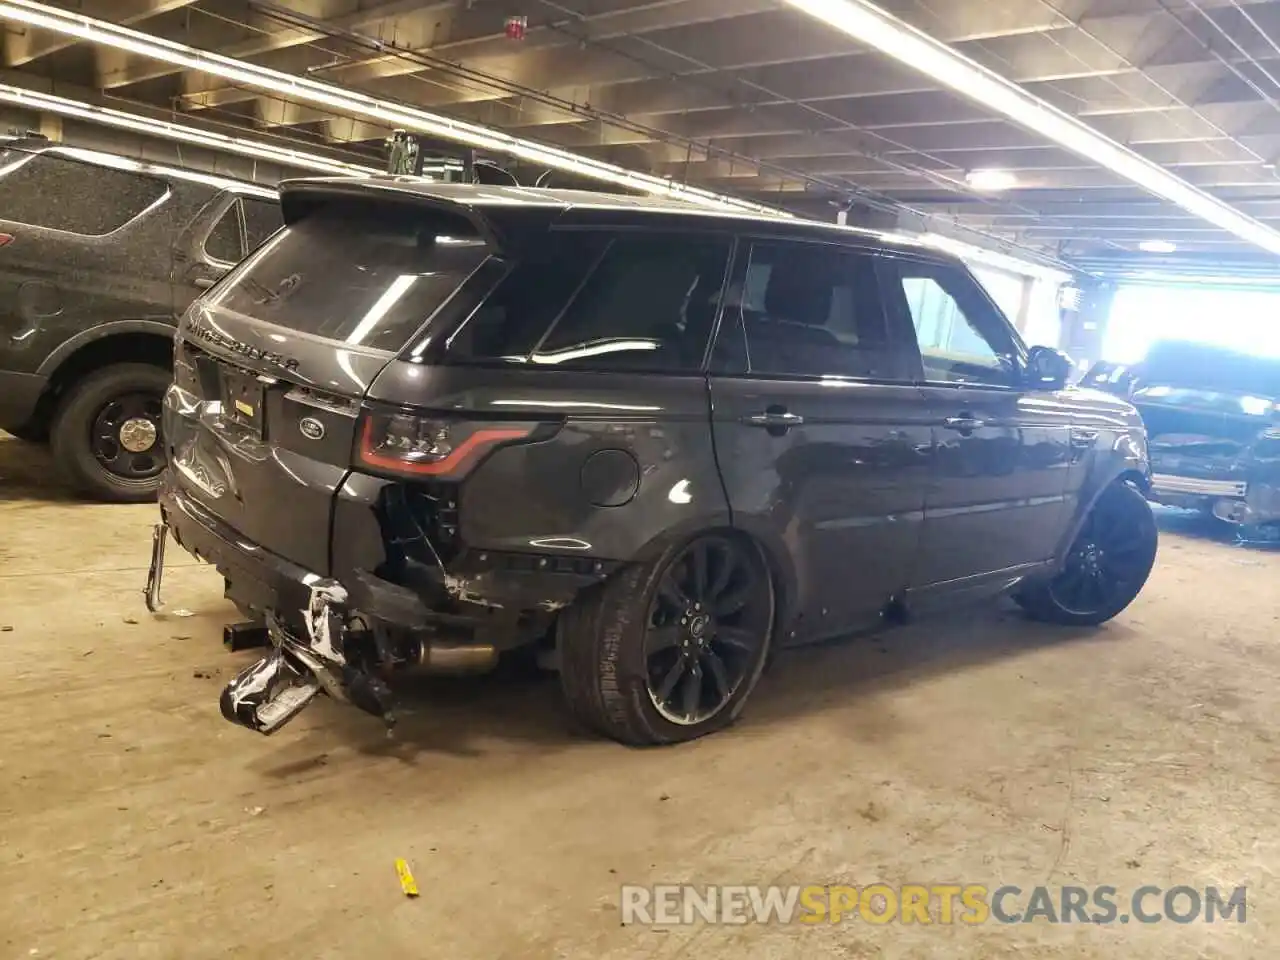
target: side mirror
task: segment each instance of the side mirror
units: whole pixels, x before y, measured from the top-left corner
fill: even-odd
[[[1073,372],[1074,364],[1066,354],[1054,348],[1043,346],[1032,346],[1029,351],[1026,368],[1026,387],[1036,390],[1058,390],[1065,387]]]

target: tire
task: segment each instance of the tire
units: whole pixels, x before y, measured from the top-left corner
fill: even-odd
[[[1070,550],[1063,569],[1051,579],[1031,584],[1014,597],[1032,619],[1068,625],[1095,626],[1110,620],[1126,608],[1142,590],[1154,564],[1158,542],[1157,526],[1149,504],[1141,492],[1126,482],[1116,481],[1099,496]]]
[[[93,372],[75,384],[62,399],[55,414],[51,430],[51,443],[54,461],[65,480],[83,495],[106,502],[142,502],[154,499],[160,483],[164,460],[163,438],[159,434],[158,407],[172,378],[167,370],[151,364],[134,363],[112,365]],[[105,454],[99,454],[105,441],[100,436],[119,429],[109,418],[132,412],[135,407],[146,416],[125,416],[128,421],[145,419],[155,426],[153,445],[132,455],[116,440],[118,472],[109,468]]]
[[[688,741],[726,727],[738,717],[758,680],[768,655],[774,630],[776,602],[772,576],[758,546],[739,537],[712,534],[695,538],[656,561],[628,568],[585,594],[561,615],[557,627],[562,691],[571,713],[587,728],[627,745],[644,746]],[[702,567],[706,609],[683,624],[676,606],[693,607],[695,590],[671,586],[685,574],[696,580],[698,551],[708,558]],[[677,717],[673,702],[685,707],[696,699],[695,708]],[[680,669],[684,671],[662,697],[663,686]]]

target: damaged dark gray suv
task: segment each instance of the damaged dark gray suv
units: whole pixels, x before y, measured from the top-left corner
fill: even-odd
[[[723,726],[739,714],[772,648],[845,634],[907,612],[1010,591],[1035,618],[1094,625],[1120,612],[1139,593],[1154,560],[1157,534],[1143,492],[1150,480],[1142,423],[1128,402],[1097,392],[1065,388],[1069,362],[1051,348],[1027,348],[960,262],[915,241],[838,227],[587,193],[442,185],[391,179],[291,181],[281,190],[286,227],[189,309],[178,334],[175,383],[165,399],[164,436],[169,449],[157,559],[167,534],[225,575],[227,597],[269,627],[273,649],[222,692],[226,718],[270,734],[322,692],[392,721],[391,677],[397,670],[486,668],[504,651],[538,646],[559,671],[568,705],[586,725],[628,744],[685,741]]]

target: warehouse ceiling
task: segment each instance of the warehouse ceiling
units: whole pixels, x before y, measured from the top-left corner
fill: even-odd
[[[769,0],[300,0],[64,0],[50,5],[122,23],[155,35],[493,126],[629,167],[829,218],[856,199],[855,213],[891,202],[1080,263],[1133,255],[1145,240],[1171,241],[1181,253],[1228,260],[1256,253],[1246,242],[970,102],[785,4]],[[1280,230],[1280,3],[1245,0],[882,0],[881,7],[1267,225]],[[385,129],[116,49],[85,44],[18,24],[7,24],[3,54],[10,79],[58,90],[87,90],[309,141],[349,142],[352,149],[380,156]],[[966,182],[973,170],[1012,173],[1013,188],[984,194]],[[522,28],[508,30],[510,17],[525,18]]]

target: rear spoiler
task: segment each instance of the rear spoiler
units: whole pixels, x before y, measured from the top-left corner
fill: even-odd
[[[420,189],[406,189],[406,180],[388,176],[385,180],[341,178],[286,180],[279,185],[283,219],[286,225],[293,224],[330,203],[345,200],[359,200],[413,207],[434,211],[465,220],[485,243],[499,253],[508,251],[513,239],[513,232],[508,224],[500,225],[487,215],[483,207],[457,199],[438,196]]]

